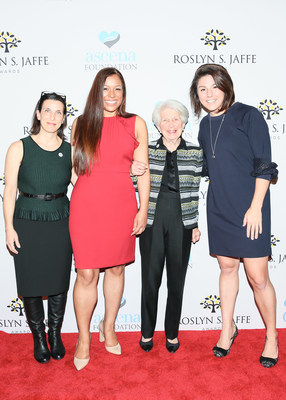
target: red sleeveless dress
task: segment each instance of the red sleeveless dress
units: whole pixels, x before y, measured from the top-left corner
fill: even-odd
[[[104,117],[103,126],[98,160],[94,164],[90,175],[80,175],[73,190],[70,203],[69,227],[75,261],[75,268],[80,269],[89,269],[111,267],[132,262],[135,258],[135,237],[131,235],[135,216],[138,210],[134,187],[130,175],[130,168],[133,158],[134,151],[139,144],[135,137],[135,124],[136,116],[126,118],[116,117]]]

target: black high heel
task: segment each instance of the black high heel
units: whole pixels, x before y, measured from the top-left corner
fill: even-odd
[[[216,357],[224,357],[228,355],[230,351],[231,347],[234,342],[234,341],[238,334],[238,329],[234,321],[235,331],[235,333],[234,334],[230,340],[230,347],[227,349],[222,348],[214,345],[213,352]]]
[[[260,359],[260,363],[263,367],[268,368],[270,368],[276,365],[278,361],[279,356],[276,357],[278,358],[265,357],[261,355]],[[277,350],[278,348],[278,337],[277,339]],[[265,339],[265,344],[267,340],[267,336]]]
[[[180,344],[179,339],[177,343],[172,343],[167,340],[169,339],[166,339],[166,346],[167,350],[171,353],[175,353],[179,348]]]
[[[152,339],[146,342],[142,341],[142,335],[139,342],[141,348],[146,352],[148,352],[152,350],[153,346],[153,338],[150,338]]]

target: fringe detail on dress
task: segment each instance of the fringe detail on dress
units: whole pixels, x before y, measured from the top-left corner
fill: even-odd
[[[63,207],[64,208],[58,210],[45,212],[37,210],[30,210],[22,208],[16,208],[14,215],[15,218],[36,221],[42,221],[46,222],[50,221],[56,221],[69,217],[69,205],[67,205]]]

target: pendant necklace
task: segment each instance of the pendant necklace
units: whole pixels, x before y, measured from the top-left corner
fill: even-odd
[[[224,114],[221,121],[220,125],[218,129],[214,143],[213,145],[212,136],[211,120],[211,116],[209,114],[210,130],[210,142],[212,153],[212,158],[215,159],[215,150],[217,142],[220,132],[222,125],[224,121],[225,117],[226,114]]]

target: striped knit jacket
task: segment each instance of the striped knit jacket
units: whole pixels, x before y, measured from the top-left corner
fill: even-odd
[[[203,151],[201,148],[191,144],[182,139],[177,151],[177,161],[179,180],[179,186],[183,223],[186,228],[191,229],[197,227],[198,215],[199,188],[203,163]],[[147,226],[152,226],[154,219],[157,199],[159,194],[165,165],[167,151],[162,141],[162,137],[159,140],[150,142],[149,147],[149,164],[151,179],[151,187],[148,212]]]

